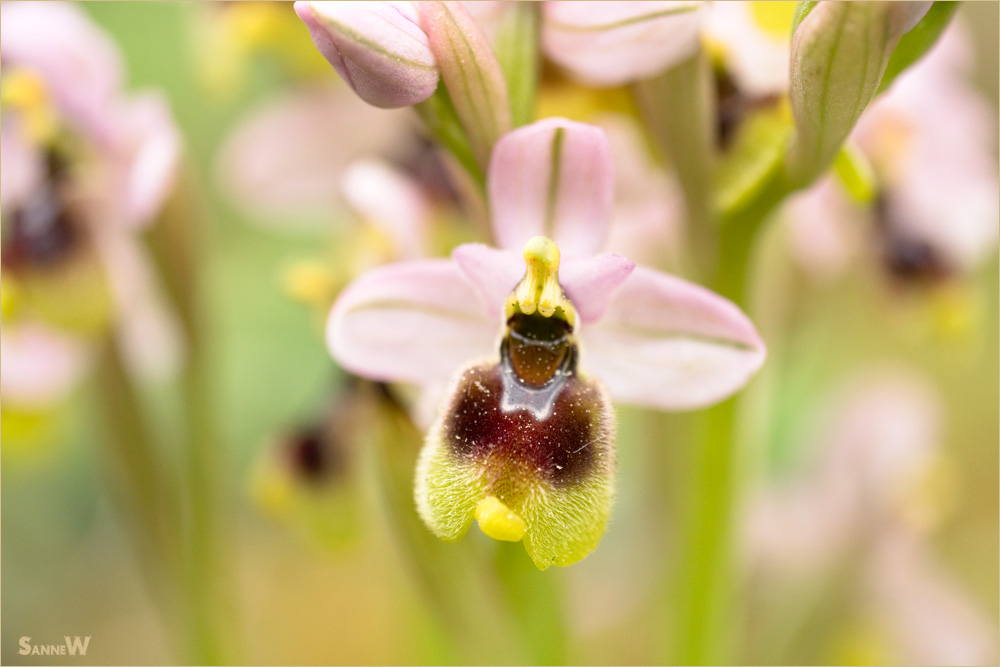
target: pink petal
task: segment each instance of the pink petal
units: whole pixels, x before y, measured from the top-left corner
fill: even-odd
[[[26,407],[48,405],[64,398],[81,380],[90,364],[92,351],[83,340],[64,335],[37,324],[25,323],[16,326],[4,327],[0,341],[0,355],[4,359],[0,372],[0,392],[4,399]]]
[[[385,111],[369,106],[343,87],[324,84],[298,90],[267,101],[242,120],[225,140],[215,167],[225,195],[250,219],[261,224],[304,227],[318,227],[347,213],[338,192],[338,185],[348,165],[363,155],[383,152],[402,143],[408,134],[409,122],[407,111]]]
[[[398,259],[416,259],[426,256],[427,219],[430,205],[424,192],[410,177],[386,161],[362,158],[351,164],[345,172],[341,181],[341,189],[347,203],[369,223],[382,232],[391,246],[391,256]]]
[[[118,93],[122,79],[120,55],[116,47],[104,32],[94,24],[80,8],[69,3],[44,2],[3,2],[0,14],[0,49],[4,69],[22,67],[38,72],[48,87],[48,91],[69,122],[102,143],[109,141],[117,129],[112,116],[108,114],[108,105]]]
[[[901,664],[928,664],[979,665],[996,664],[998,657],[997,624],[965,582],[955,576],[952,569],[935,557],[933,543],[923,535],[897,528],[880,532],[874,554],[866,565],[865,580],[869,583],[871,600],[898,651],[893,660]]]
[[[542,42],[546,55],[567,69],[584,83],[596,86],[618,86],[637,79],[658,74],[692,54],[697,46],[702,15],[700,2],[616,2],[546,2],[543,6],[544,16]]]
[[[123,234],[115,229],[103,228],[95,232],[95,243],[106,270],[115,304],[117,339],[123,357],[134,378],[150,382],[161,382],[175,375],[181,366],[186,352],[184,338],[180,323],[169,306],[160,281],[145,247],[134,235]]]
[[[497,322],[501,322],[503,317],[503,306],[507,297],[514,289],[525,274],[525,264],[520,254],[510,251],[497,249],[481,244],[465,244],[456,248],[452,254],[454,260],[480,295],[485,306],[487,314]]]
[[[412,2],[295,2],[295,11],[307,26],[317,48],[358,95],[368,103],[381,108],[395,108],[413,105],[427,99],[436,90],[439,74],[426,35],[420,27],[416,9]]]
[[[704,288],[644,267],[638,267],[615,294],[603,318],[583,331],[582,365],[586,370],[602,380],[614,399],[666,409],[691,409],[706,406],[725,398],[743,386],[762,364],[766,354],[764,345],[750,320],[732,303]]]
[[[166,102],[160,95],[150,93],[130,99],[124,106],[122,113],[122,168],[125,172],[121,192],[125,200],[126,219],[138,226],[148,224],[157,214],[174,186],[180,154],[180,137]]]
[[[614,179],[612,157],[607,139],[601,128],[560,118],[550,118],[515,130],[505,135],[495,146],[488,176],[494,233],[497,243],[503,248],[520,252],[527,240],[536,235],[546,235],[555,240],[564,257],[593,255],[603,246],[612,212]]]
[[[621,256],[614,254],[606,254],[583,259],[570,258],[562,262],[559,274],[561,283],[584,323],[599,320],[604,314],[614,293],[631,274],[635,268],[635,263]]]
[[[448,378],[463,363],[497,354],[500,323],[486,316],[478,294],[455,263],[447,260],[424,260],[388,265],[365,274],[355,281],[342,293],[334,306],[327,324],[327,344],[335,360],[351,372],[373,379],[430,383]]]

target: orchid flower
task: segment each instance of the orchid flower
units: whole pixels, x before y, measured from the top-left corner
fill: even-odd
[[[746,527],[747,550],[759,569],[773,577],[796,579],[831,572],[847,556],[861,564],[858,582],[871,615],[878,619],[886,655],[874,656],[875,661],[929,664],[989,664],[997,658],[997,640],[988,617],[934,555],[930,535],[948,511],[954,509],[957,481],[952,461],[941,447],[944,428],[944,404],[934,385],[907,369],[880,366],[858,374],[825,401],[825,409],[801,445],[812,460],[762,490],[750,503]]]
[[[421,260],[385,266],[360,277],[341,294],[328,320],[327,341],[334,358],[347,370],[372,379],[429,385],[452,377],[452,390],[428,436],[418,474],[418,508],[432,530],[446,540],[459,540],[476,516],[485,532],[499,539],[522,540],[538,568],[571,564],[593,550],[604,531],[612,496],[614,422],[608,398],[666,409],[692,409],[718,402],[741,387],[763,363],[765,347],[748,318],[733,304],[703,288],[611,254],[598,254],[607,237],[613,198],[613,167],[607,138],[595,127],[554,117],[505,134],[494,149],[488,177],[493,229],[499,249],[473,243],[457,247],[449,260]],[[509,437],[511,428],[536,438],[520,444],[533,452],[528,458]],[[455,421],[461,412],[479,417]]]
[[[166,105],[157,94],[123,95],[120,58],[114,45],[76,6],[58,3],[4,3],[2,7],[2,124],[3,166],[2,176],[4,339],[11,338],[11,355],[45,355],[47,359],[10,358],[3,375],[3,395],[14,402],[61,396],[81,374],[94,335],[116,327],[126,360],[139,371],[165,372],[179,356],[178,332],[163,306],[157,286],[134,234],[151,223],[172,188],[180,141]],[[14,370],[35,364],[48,369],[44,392],[35,379]],[[64,369],[50,368],[60,359]]]
[[[346,203],[337,189],[351,163],[364,156],[388,154],[403,145],[411,135],[411,121],[405,112],[375,109],[364,103],[343,85],[311,84],[285,93],[261,104],[240,120],[223,142],[215,165],[217,177],[225,194],[249,221],[283,229],[319,228],[328,225],[329,221],[347,213]]]
[[[836,274],[858,241],[857,220],[868,211],[879,234],[883,259],[888,270],[900,278],[940,278],[969,272],[995,250],[1000,210],[998,206],[998,176],[994,153],[996,118],[988,103],[965,82],[967,61],[970,56],[962,24],[953,22],[927,57],[902,74],[862,115],[851,137],[878,188],[876,203],[859,201],[831,176],[789,201],[787,211],[792,227],[793,250],[805,268],[828,267],[824,274]],[[823,252],[830,260],[816,264],[816,254]],[[818,246],[841,248],[833,255]],[[829,239],[822,244],[816,243],[817,234]]]
[[[789,85],[788,71],[789,67],[791,28],[795,2],[716,2],[712,4],[705,25],[704,33],[712,49],[722,57],[727,71],[741,93],[751,96],[762,96],[786,93]]]
[[[962,24],[956,21],[946,30],[931,53],[897,79],[889,90],[874,101],[851,135],[872,166],[879,183],[884,187],[883,195],[890,219],[886,221],[890,244],[897,236],[902,242],[924,244],[931,248],[948,270],[967,272],[995,253],[1000,217],[1000,189],[995,153],[997,118],[993,107],[970,83],[971,50],[969,40]]]
[[[879,540],[865,567],[864,578],[868,593],[867,612],[877,620],[884,637],[884,656],[876,656],[877,662],[907,664],[947,664],[984,665],[995,664],[1000,654],[995,620],[984,606],[972,595],[967,583],[958,578],[936,555],[922,536],[905,531],[889,530]]]

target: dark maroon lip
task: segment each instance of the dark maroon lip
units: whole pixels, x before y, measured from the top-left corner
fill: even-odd
[[[443,436],[453,456],[465,462],[474,462],[483,466],[492,484],[508,480],[541,479],[558,488],[564,488],[584,481],[605,468],[613,459],[605,403],[598,389],[582,380],[574,373],[562,375],[558,380],[543,388],[520,387],[511,392],[511,387],[517,387],[516,381],[510,382],[510,371],[501,364],[470,368],[461,378],[443,428]],[[541,419],[530,404],[517,405],[518,397],[551,402],[551,407]],[[514,403],[513,407],[505,407],[505,403]]]

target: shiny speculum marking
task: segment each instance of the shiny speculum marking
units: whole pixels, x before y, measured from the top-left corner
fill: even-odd
[[[533,479],[544,480],[559,488],[583,481],[597,470],[597,464],[606,449],[605,434],[598,417],[602,397],[596,388],[580,379],[576,372],[576,348],[570,337],[571,330],[564,321],[534,316],[519,315],[514,317],[501,347],[501,362],[497,365],[473,367],[463,376],[445,427],[445,440],[451,444],[452,454],[462,460],[482,465],[488,483],[515,487],[518,482]],[[496,488],[498,495],[517,494],[515,489]]]

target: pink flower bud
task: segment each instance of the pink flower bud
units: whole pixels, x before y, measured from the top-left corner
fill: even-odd
[[[409,106],[426,100],[436,89],[438,82],[438,70],[426,35],[421,27],[418,12],[411,2],[300,2],[295,3],[295,11],[308,27],[313,41],[322,54],[363,100],[377,107],[390,108]]]

